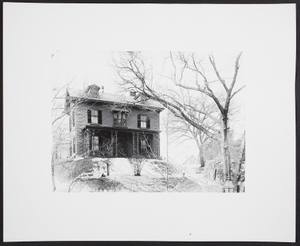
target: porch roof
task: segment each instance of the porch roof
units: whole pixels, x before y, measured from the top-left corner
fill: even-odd
[[[97,125],[86,125],[83,129],[83,131],[85,131],[89,129],[101,131],[113,131],[124,132],[141,133],[160,133],[160,131],[151,130],[147,129],[134,129],[126,127],[119,127],[117,126],[109,127]]]

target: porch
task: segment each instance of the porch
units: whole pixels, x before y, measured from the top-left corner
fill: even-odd
[[[84,152],[86,156],[108,157],[126,157],[124,158],[132,157],[157,158],[159,155],[156,150],[157,148],[157,144],[155,138],[159,133],[151,132],[135,131],[126,129],[104,128],[95,127],[87,126],[84,130]]]

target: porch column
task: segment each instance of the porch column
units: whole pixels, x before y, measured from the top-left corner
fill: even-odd
[[[116,130],[115,135],[115,155],[117,158],[118,154],[118,133]]]
[[[90,154],[90,147],[91,149],[90,142],[90,132],[87,128],[86,133],[86,152],[89,157]]]
[[[137,155],[136,154],[136,146],[135,139],[136,133],[132,133],[133,141],[132,146],[133,146],[132,150],[133,152],[133,156]]]
[[[139,142],[140,138],[139,135],[141,134],[137,133],[136,136],[137,134],[136,148],[136,152],[138,156],[139,154]]]
[[[95,153],[94,150],[94,139],[95,133],[93,129],[92,131],[92,141],[91,141],[92,155],[96,154]]]
[[[155,133],[154,135],[153,133],[153,149],[154,153],[157,157],[157,159],[160,155],[160,137],[159,133]]]
[[[110,146],[111,158],[113,156],[114,142],[114,135],[112,130],[111,132],[111,145],[110,143],[111,148]]]

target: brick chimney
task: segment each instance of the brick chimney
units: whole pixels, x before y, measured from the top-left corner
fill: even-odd
[[[94,84],[93,85],[89,85],[86,90],[85,92],[89,98],[99,98],[99,93],[100,87]]]

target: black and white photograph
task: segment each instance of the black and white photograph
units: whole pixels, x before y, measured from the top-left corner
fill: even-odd
[[[296,140],[295,128],[296,20],[296,5],[292,3],[278,4],[138,4],[64,3],[7,3],[3,4],[3,221],[3,242],[89,241],[148,242],[296,242]]]
[[[74,70],[72,74],[65,74],[63,64],[72,64],[72,54],[61,54],[57,51],[52,55],[53,63],[53,117],[52,121],[53,131],[52,170],[54,191],[76,192],[110,192],[117,191],[140,192],[245,192],[245,148],[244,105],[243,91],[245,87],[240,78],[242,51],[225,59],[223,55],[217,62],[215,54],[202,54],[198,52],[142,52],[138,51],[95,53],[83,53],[81,59],[88,63],[97,59],[109,63],[102,68],[99,63],[99,72],[103,69],[108,75],[111,70],[111,79],[97,82],[97,77],[90,78],[82,68],[83,76],[78,74],[80,70]],[[92,63],[84,67],[93,67]],[[111,88],[116,88],[111,92],[107,91]]]

